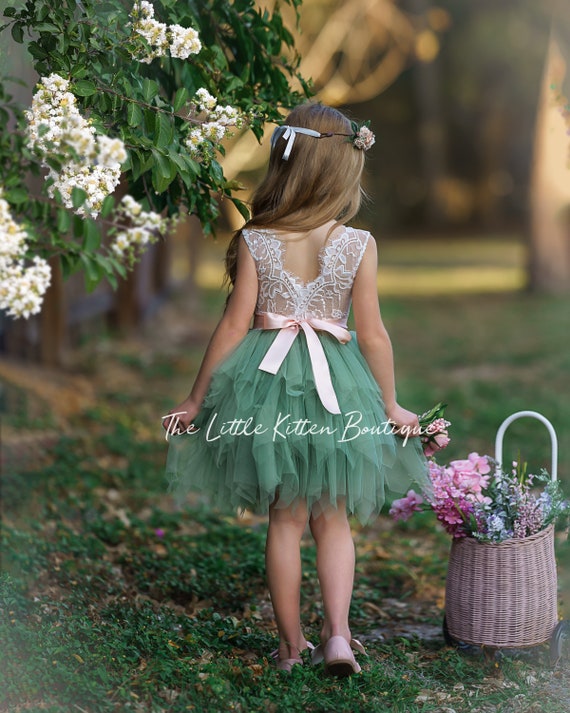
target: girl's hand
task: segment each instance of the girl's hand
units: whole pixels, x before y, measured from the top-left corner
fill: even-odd
[[[163,426],[169,435],[171,428],[178,430],[186,430],[190,427],[200,410],[200,406],[189,396],[184,401],[174,408],[169,411],[168,416],[163,419]]]
[[[394,433],[402,437],[412,437],[420,435],[420,427],[418,417],[416,414],[396,404],[386,409],[386,414],[390,420],[394,425]]]

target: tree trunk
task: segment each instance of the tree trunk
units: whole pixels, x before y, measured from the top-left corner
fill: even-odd
[[[421,156],[422,175],[426,189],[426,221],[428,225],[436,226],[444,223],[446,219],[445,201],[442,195],[442,186],[447,173],[445,137],[445,129],[441,103],[441,70],[439,58],[436,56],[430,59],[419,57],[413,69],[415,93],[418,115],[418,134]],[[407,5],[411,12],[417,15],[418,22],[422,22],[424,31],[428,29],[427,14],[432,4],[430,0],[408,0]]]
[[[66,331],[65,294],[60,264],[58,258],[51,258],[50,265],[52,272],[51,283],[45,295],[40,318],[40,360],[43,365],[55,367],[63,366],[63,362]]]
[[[530,283],[533,289],[546,292],[570,292],[570,180],[568,126],[562,113],[563,106],[569,101],[568,63],[564,55],[565,49],[553,31],[550,37],[540,95],[535,134],[534,159],[532,168],[530,201],[531,215]],[[562,106],[555,100],[558,92],[563,94]]]

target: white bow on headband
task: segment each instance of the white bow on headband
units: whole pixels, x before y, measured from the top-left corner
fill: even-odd
[[[321,138],[322,134],[314,130],[302,127],[286,126],[279,126],[274,129],[271,139],[271,148],[273,149],[280,137],[288,141],[282,157],[283,160],[288,160],[294,143],[295,138],[297,133],[303,134],[317,138]]]

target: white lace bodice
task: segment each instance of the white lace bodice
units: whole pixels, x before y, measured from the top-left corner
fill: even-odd
[[[321,319],[346,321],[350,308],[353,282],[364,253],[370,234],[350,227],[343,227],[341,231],[331,238],[319,251],[319,273],[315,279],[305,282],[284,268],[285,244],[269,229],[243,229],[242,234],[256,264],[259,286],[256,310],[258,314],[273,313],[301,319],[311,316]]]

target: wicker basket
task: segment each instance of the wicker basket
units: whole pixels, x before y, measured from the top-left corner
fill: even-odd
[[[530,537],[493,544],[481,543],[472,538],[464,538],[453,541],[451,549],[446,586],[446,620],[449,634],[457,640],[482,646],[519,648],[541,644],[549,640],[557,624],[557,580],[554,550],[554,525]]]
[[[450,554],[446,586],[446,624],[448,633],[453,639],[478,646],[522,648],[547,643],[558,623],[557,610],[557,580],[554,547],[554,524],[528,538],[508,540],[500,543],[482,543],[472,538],[462,538],[453,541]],[[497,434],[495,457],[499,468],[502,460],[502,439],[507,426],[514,420],[522,416],[531,416],[545,423],[551,435],[552,451],[552,479],[556,480],[557,441],[553,427],[542,415],[531,411],[524,411],[511,415],[501,426]]]

